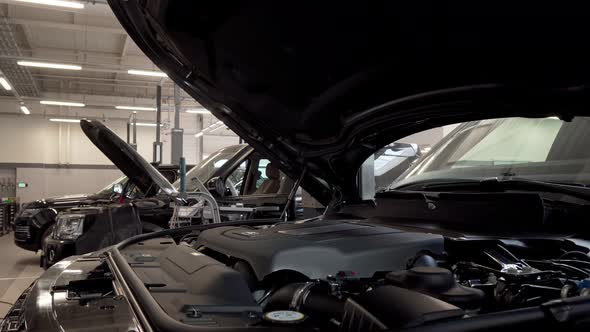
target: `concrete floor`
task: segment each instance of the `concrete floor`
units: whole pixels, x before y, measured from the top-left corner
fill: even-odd
[[[43,269],[39,267],[39,255],[19,248],[14,244],[13,234],[11,233],[6,235],[0,236],[0,319],[4,317],[11,306],[24,290],[37,278],[42,274]]]

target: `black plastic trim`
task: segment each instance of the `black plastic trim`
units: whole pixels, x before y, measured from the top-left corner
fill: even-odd
[[[272,220],[259,220],[247,222],[230,222],[221,224],[199,225],[175,229],[171,229],[160,232],[139,235],[126,240],[114,246],[109,250],[105,254],[117,279],[121,284],[124,291],[135,312],[141,314],[137,316],[142,320],[141,324],[159,331],[175,331],[182,332],[212,330],[220,332],[245,331],[268,331],[269,327],[242,327],[238,328],[234,327],[230,328],[218,327],[204,327],[194,326],[182,323],[169,316],[161,307],[153,297],[140,279],[135,273],[120,251],[133,244],[150,239],[159,237],[179,235],[195,230],[203,230],[222,226],[235,226],[246,225],[253,226],[277,223],[276,219]],[[291,329],[285,328],[286,332]]]

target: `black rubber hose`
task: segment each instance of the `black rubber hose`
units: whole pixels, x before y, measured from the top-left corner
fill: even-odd
[[[344,309],[344,302],[333,296],[329,292],[328,287],[318,283],[294,283],[281,288],[271,295],[266,306],[265,311],[282,310],[293,310],[308,314],[316,318],[328,320],[334,318],[341,319]]]

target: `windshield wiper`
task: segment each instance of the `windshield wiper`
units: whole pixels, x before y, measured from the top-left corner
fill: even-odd
[[[464,190],[486,192],[501,192],[511,190],[533,191],[568,195],[577,198],[586,200],[590,200],[590,188],[577,184],[564,184],[516,178],[501,180],[497,178],[490,178],[481,180],[463,180],[439,182],[433,182],[421,184],[417,183],[405,185],[402,190],[433,191],[453,191]]]

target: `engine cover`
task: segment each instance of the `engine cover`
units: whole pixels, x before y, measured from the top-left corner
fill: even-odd
[[[405,270],[407,261],[421,250],[429,250],[435,253],[442,253],[444,244],[443,236],[425,233],[404,232],[398,229],[346,220],[331,221],[320,220],[298,224],[284,224],[265,229],[258,229],[242,227],[219,227],[203,231],[196,242],[196,248],[204,247],[226,255],[244,260],[250,264],[259,280],[276,271],[285,270],[297,271],[312,279],[323,278],[341,271],[352,271],[359,277],[371,277],[377,271]]]

